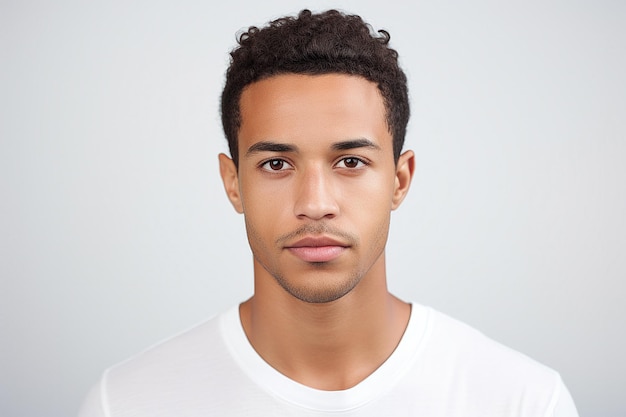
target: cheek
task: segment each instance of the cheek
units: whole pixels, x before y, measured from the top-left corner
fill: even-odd
[[[343,194],[343,213],[347,219],[364,241],[371,241],[373,245],[378,245],[381,240],[385,242],[388,231],[392,204],[391,192],[382,181],[378,183],[371,183],[364,187],[353,188],[350,192]]]
[[[389,229],[390,219],[389,210],[385,209],[384,211],[379,211],[376,213],[370,212],[370,216],[368,224],[367,223],[368,240],[372,242],[371,245],[376,247],[380,246],[384,246],[386,242]]]
[[[273,252],[274,247],[272,239],[272,234],[268,232],[269,228],[268,222],[262,220],[262,217],[255,217],[245,216],[245,223],[248,242],[254,258],[264,265],[267,265],[272,257],[269,253]]]
[[[393,182],[386,178],[381,178],[377,181],[372,181],[360,188],[352,198],[354,201],[353,206],[354,214],[358,219],[357,225],[360,225],[362,232],[367,231],[373,245],[379,246],[385,242],[388,233],[393,202]]]
[[[352,183],[344,184],[342,192],[343,202],[345,205],[357,206],[360,210],[370,212],[376,212],[380,215],[385,212],[391,212],[393,203],[393,194],[395,179],[387,176],[375,175],[370,175]]]
[[[257,183],[246,183],[241,185],[240,191],[242,203],[245,214],[250,217],[250,221],[254,221],[254,219],[266,217],[266,212],[274,211],[274,205],[280,200],[280,196],[270,189]]]
[[[284,195],[277,192],[266,187],[246,187],[242,189],[242,201],[244,212],[244,218],[250,244],[258,247],[269,248],[277,237],[281,233],[281,225],[286,223],[285,215],[288,215],[288,205]]]

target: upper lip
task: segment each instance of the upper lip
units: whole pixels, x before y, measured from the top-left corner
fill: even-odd
[[[345,243],[330,237],[326,236],[308,236],[291,243],[287,245],[288,248],[307,247],[339,246],[344,247],[350,246]]]

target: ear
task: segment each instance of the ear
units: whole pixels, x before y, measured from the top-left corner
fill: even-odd
[[[234,208],[239,213],[243,213],[243,206],[239,187],[238,172],[233,160],[223,153],[219,153],[219,159],[220,173],[227,196]]]
[[[396,173],[394,191],[392,199],[392,211],[398,208],[407,194],[414,174],[415,164],[414,152],[409,150],[400,155],[396,167]]]

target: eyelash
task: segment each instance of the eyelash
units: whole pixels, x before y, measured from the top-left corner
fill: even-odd
[[[345,169],[354,170],[362,168],[369,165],[369,162],[359,157],[350,156],[346,156],[341,158],[334,166],[336,166],[343,162],[344,166],[339,168]],[[262,162],[259,166],[262,169],[269,172],[278,172],[286,170],[283,169],[285,164],[291,167],[293,165],[284,159],[280,158],[272,158]],[[357,162],[357,166],[351,167],[345,166],[345,160],[353,160]],[[280,169],[271,169],[270,164],[274,162],[279,162],[282,164]]]
[[[281,165],[281,169],[275,170],[270,167],[271,162],[279,162],[284,165],[285,164],[291,166],[291,164],[285,160],[280,158],[272,158],[261,163],[260,166],[261,169],[271,172],[278,172],[283,171],[282,167]]]
[[[358,157],[348,156],[349,157],[344,157],[339,160],[335,166],[342,162],[344,163],[344,167],[341,168],[350,169],[359,169],[369,165],[369,162],[363,159]],[[345,166],[345,161],[347,160],[353,160],[357,162],[357,166],[355,167],[349,167]]]

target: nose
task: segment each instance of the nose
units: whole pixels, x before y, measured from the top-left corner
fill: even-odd
[[[332,172],[328,172],[322,167],[308,167],[301,173],[297,185],[294,209],[294,213],[298,218],[316,220],[328,219],[333,218],[339,214],[339,207],[332,179]]]

